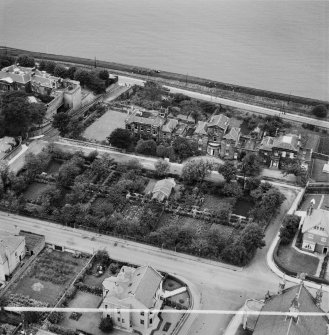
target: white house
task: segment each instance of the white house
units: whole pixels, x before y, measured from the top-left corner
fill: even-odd
[[[25,247],[25,236],[19,236],[8,233],[9,232],[0,231],[0,282],[4,282],[8,280],[8,276],[14,271],[24,257],[26,248]]]
[[[103,300],[100,308],[107,310],[103,312],[103,317],[110,317],[115,327],[129,332],[136,331],[144,334],[144,333],[156,328],[160,320],[156,313],[151,312],[153,309],[158,310],[162,307],[163,300],[159,298],[164,294],[162,286],[163,276],[156,270],[149,266],[143,266],[136,269],[128,266],[123,266],[117,276],[113,276],[108,278],[103,281]],[[139,310],[134,312],[134,309]]]

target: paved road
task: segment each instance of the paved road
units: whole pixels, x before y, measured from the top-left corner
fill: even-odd
[[[181,93],[196,99],[217,103],[228,106],[233,107],[239,108],[244,110],[265,115],[275,115],[279,116],[284,119],[291,121],[304,123],[313,125],[329,129],[329,122],[307,117],[289,113],[283,114],[276,110],[271,109],[257,106],[236,101],[222,98],[202,93],[195,92],[188,90],[164,85],[169,89],[171,93]],[[138,79],[130,77],[123,76],[119,76],[119,84],[136,85],[143,85],[145,81]]]
[[[278,284],[278,278],[267,268],[265,257],[268,247],[259,251],[250,265],[242,271],[236,271],[221,267],[219,263],[215,265],[183,257],[179,254],[163,252],[159,249],[102,235],[76,230],[39,220],[0,212],[0,228],[13,232],[22,229],[28,230],[46,235],[46,242],[59,244],[82,251],[90,252],[94,250],[106,248],[113,258],[142,265],[149,264],[160,270],[169,272],[185,278],[193,284],[195,291],[201,291],[200,303],[202,309],[211,310],[237,310],[242,306],[246,298],[263,298],[267,290],[276,292]],[[218,316],[210,314],[198,316],[188,333],[192,335],[218,335],[222,334],[231,317],[227,316]],[[267,231],[266,238],[268,245],[278,231],[281,220],[286,210],[290,207],[295,195],[294,191],[287,189],[282,189],[287,198],[276,221]]]

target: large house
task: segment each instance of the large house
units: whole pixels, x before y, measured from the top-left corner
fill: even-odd
[[[282,164],[286,158],[295,159],[295,158],[300,160],[303,168],[307,171],[309,165],[311,161],[312,149],[307,144],[307,140],[300,135],[292,134],[288,134],[277,137],[265,136],[262,141],[259,147],[259,153],[264,163],[271,167],[280,168]]]
[[[300,315],[297,313],[324,313],[321,307],[323,293],[321,288],[316,293],[315,299],[301,282],[301,284],[284,289],[285,284],[284,282],[278,293],[274,295],[266,294],[265,301],[247,300],[244,309],[248,311],[258,312],[253,315],[245,316],[243,322],[244,329],[248,329],[253,335],[266,335],[270,334],[277,335],[308,335],[312,334],[323,335],[328,335],[328,318],[324,316],[316,316]],[[266,312],[278,312],[278,315],[267,315]]]
[[[17,267],[24,257],[26,249],[25,244],[25,236],[19,236],[8,233],[9,232],[0,231],[0,283],[3,283],[9,279],[9,277]]]
[[[0,70],[0,90],[4,91],[19,90],[24,90],[27,92],[33,92],[53,97],[53,99],[47,106],[51,111],[49,114],[47,111],[47,118],[53,115],[61,105],[65,105],[68,108],[77,109],[81,107],[81,91],[80,82],[68,79],[64,79],[53,76],[44,71],[40,71],[35,68],[28,68],[15,65],[11,65]]]
[[[143,266],[136,269],[128,266],[123,266],[117,276],[111,276],[103,281],[103,300],[100,307],[104,310],[103,315],[104,318],[111,317],[113,324],[123,330],[131,332],[134,331],[142,333],[148,330],[156,328],[160,320],[156,313],[152,313],[152,309],[157,310],[161,308],[163,301],[161,298],[164,292],[162,287],[163,277],[158,271],[149,266]]]
[[[304,250],[327,254],[329,247],[329,211],[321,209],[314,209],[310,208],[307,212],[307,214],[303,221],[302,226],[303,242],[302,247]]]

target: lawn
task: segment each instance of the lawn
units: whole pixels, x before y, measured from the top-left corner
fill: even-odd
[[[327,136],[325,137],[321,137],[320,140],[317,152],[327,155],[329,155],[329,137]]]
[[[232,204],[233,199],[228,197],[222,197],[214,195],[206,194],[204,198],[204,201],[202,205],[202,209],[208,208],[207,209],[216,211],[220,209],[222,206],[226,208],[227,204]]]
[[[80,271],[86,262],[86,258],[74,259],[71,253],[56,251],[49,252],[45,249],[36,259],[34,263],[13,287],[9,293],[19,294],[30,297],[30,298],[53,305],[57,302],[58,298],[63,294],[65,289],[71,281]]]
[[[53,174],[58,172],[60,168],[63,163],[61,161],[55,160],[52,159],[49,164],[46,171],[49,174]]]
[[[52,188],[52,185],[35,182],[33,182],[27,189],[24,193],[24,195],[23,195],[26,200],[33,201],[37,199],[45,190]]]
[[[292,271],[299,273],[306,273],[310,275],[315,275],[320,260],[316,257],[302,253],[300,253],[290,246],[284,246],[280,245],[278,252],[278,257],[282,264]]]
[[[247,199],[243,199],[243,198],[238,200],[233,208],[233,212],[234,214],[243,216],[248,217],[248,214],[250,210],[254,207],[254,203],[251,201]]]
[[[125,128],[125,121],[127,114],[123,112],[114,111],[110,110],[107,112],[92,124],[84,131],[83,136],[91,140],[102,141],[106,140],[107,137],[111,134],[114,129],[119,128]]]
[[[314,181],[319,182],[329,182],[329,175],[328,173],[324,173],[322,172],[324,164],[328,163],[326,162],[328,161],[317,159],[313,159],[312,164],[313,164],[312,169],[312,173],[311,177]]]
[[[71,319],[70,318],[71,313],[66,313],[64,320],[60,324],[60,326],[65,327],[72,329],[78,329],[94,335],[105,335],[98,327],[101,319],[102,313],[83,313],[81,317],[80,317],[78,321]],[[86,292],[78,291],[73,300],[69,303],[68,308],[98,308],[101,302],[102,298],[96,295],[91,294]]]

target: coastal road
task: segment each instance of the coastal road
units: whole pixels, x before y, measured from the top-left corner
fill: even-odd
[[[241,109],[255,113],[261,114],[265,115],[278,116],[289,121],[298,122],[302,123],[309,124],[327,129],[329,129],[329,122],[307,117],[289,113],[283,114],[280,111],[249,104],[244,103],[233,100],[226,99],[211,95],[192,91],[184,89],[163,85],[170,90],[171,93],[181,93],[193,98],[220,104]],[[144,85],[144,80],[134,78],[125,76],[119,76],[119,84],[124,85]]]

